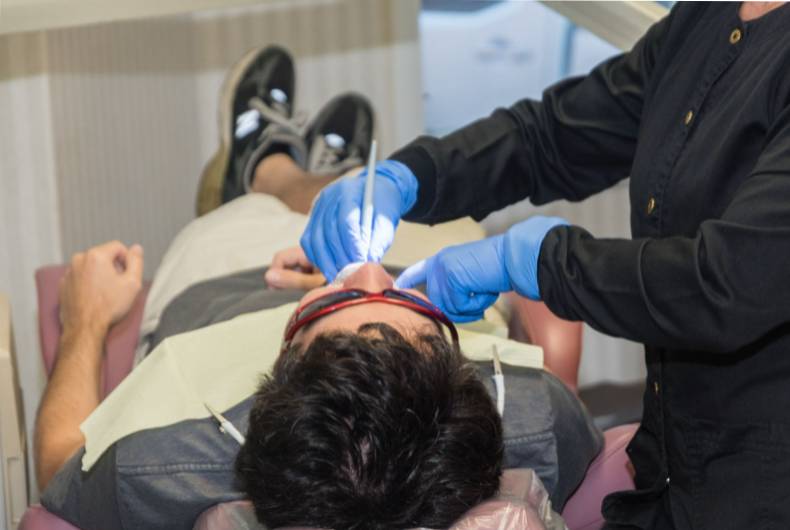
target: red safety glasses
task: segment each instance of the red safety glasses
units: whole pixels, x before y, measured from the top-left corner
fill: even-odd
[[[344,289],[330,292],[297,309],[291,317],[285,331],[282,350],[286,350],[290,345],[291,341],[299,329],[337,310],[356,305],[378,302],[405,307],[445,325],[449,331],[454,344],[458,345],[459,340],[458,333],[454,325],[440,309],[429,302],[407,292],[393,289],[387,289],[381,292],[373,293],[358,289]]]

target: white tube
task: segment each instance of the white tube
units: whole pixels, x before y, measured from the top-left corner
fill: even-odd
[[[375,171],[377,144],[376,140],[372,140],[371,149],[368,162],[367,173],[364,190],[362,218],[362,235],[367,238],[368,250],[372,235],[373,223],[373,201],[375,177]]]

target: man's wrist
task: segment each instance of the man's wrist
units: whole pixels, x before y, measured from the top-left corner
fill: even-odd
[[[569,225],[567,221],[558,217],[534,216],[513,226],[505,233],[504,250],[504,263],[512,288],[519,294],[533,300],[541,300],[538,278],[538,269],[541,245],[544,239],[549,232],[557,227]]]
[[[100,317],[90,317],[86,316],[78,319],[71,319],[63,324],[62,338],[67,339],[87,339],[102,343],[106,337],[109,331],[110,323],[108,319]]]

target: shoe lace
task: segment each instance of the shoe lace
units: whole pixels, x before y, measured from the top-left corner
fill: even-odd
[[[354,167],[360,166],[365,162],[355,145],[347,150],[347,145],[339,135],[321,135],[315,140],[307,166],[312,173],[323,174],[339,175]],[[273,108],[257,96],[249,100],[248,105],[271,123],[277,124],[290,130],[302,138],[309,125],[306,114],[302,112],[296,113],[293,118],[288,118],[284,112]],[[332,141],[334,136],[342,142]]]
[[[304,137],[306,131],[309,127],[309,121],[308,123],[309,116],[307,112],[303,110],[298,110],[300,111],[296,111],[291,119],[292,123],[297,127],[300,136]]]
[[[261,99],[259,97],[255,96],[248,101],[248,106],[258,112],[271,123],[275,123],[292,130],[298,134],[300,127],[294,120],[290,119],[281,112],[272,108]]]

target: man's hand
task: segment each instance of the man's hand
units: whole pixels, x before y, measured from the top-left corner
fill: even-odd
[[[134,245],[128,248],[120,242],[112,241],[77,254],[72,257],[70,268],[60,284],[60,317],[65,331],[89,330],[101,333],[106,332],[109,327],[124,317],[130,309],[142,286],[143,260],[143,251],[141,245]]]
[[[101,362],[105,339],[110,326],[127,314],[141,289],[143,265],[142,249],[138,244],[128,248],[117,241],[104,244],[75,255],[60,287],[60,307],[63,330],[60,339],[57,359],[43,396],[37,416],[34,440],[37,482],[42,490],[70,456],[85,443],[79,426],[98,405],[101,398]]]
[[[277,252],[270,267],[265,274],[265,280],[270,287],[277,289],[301,289],[308,290],[325,285],[326,279],[307,258],[301,247],[292,247]]]

